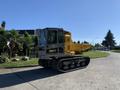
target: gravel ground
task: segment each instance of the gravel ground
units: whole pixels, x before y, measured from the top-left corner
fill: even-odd
[[[62,74],[52,70],[47,70],[43,68],[39,67],[26,68],[14,69],[5,69],[0,70],[0,90],[39,90],[120,90],[120,54],[118,53],[114,53],[110,52],[111,54],[111,55],[105,58],[94,59],[92,60],[91,61],[88,67],[84,69],[78,70],[72,72],[66,73],[62,73]]]

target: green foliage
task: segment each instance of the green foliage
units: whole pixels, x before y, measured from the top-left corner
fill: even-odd
[[[19,58],[13,58],[10,60],[14,62],[19,61]]]
[[[4,56],[0,56],[0,63],[4,63],[9,61],[8,57]]]
[[[7,33],[3,30],[0,30],[0,56],[1,54],[3,51],[3,50],[7,43],[6,34]]]
[[[24,61],[25,61],[29,60],[29,57],[25,56],[20,59]]]
[[[80,44],[80,41],[76,42],[79,44]]]
[[[16,41],[17,41],[17,40],[19,37],[19,35],[17,31],[13,30],[11,30],[10,33],[11,37],[9,38],[11,38]]]
[[[30,34],[26,32],[25,33],[24,35],[19,35],[19,34],[16,30],[12,29],[14,30],[6,31],[4,30],[0,30],[0,55],[5,52],[7,52],[9,56],[9,58],[13,57],[16,55],[14,54],[29,56],[30,51],[37,48],[38,43],[38,39],[37,36],[28,35]],[[8,40],[10,42],[9,47],[9,49],[7,45]]]
[[[7,42],[5,37],[2,35],[0,35],[0,48],[2,48],[6,45],[6,41]]]
[[[95,47],[101,47],[101,44],[97,43],[96,42]]]
[[[105,40],[103,40],[102,45],[110,49],[114,48],[116,44],[115,40],[114,39],[113,33],[109,30],[107,33],[106,37],[105,35]]]
[[[112,49],[115,50],[120,50],[120,46],[116,46]]]
[[[25,31],[24,36],[23,49],[24,56],[29,56],[31,47],[32,45],[33,39],[32,41],[32,37],[33,36],[29,35],[30,34],[26,32]]]
[[[1,25],[2,28],[5,28],[6,22],[4,20]]]
[[[31,35],[28,34],[30,33],[25,32],[24,37],[25,42],[28,42],[26,43],[31,44],[32,43],[32,39]]]
[[[89,42],[85,41],[80,44],[89,44]]]
[[[120,49],[118,50],[112,50],[112,52],[119,53],[120,53]]]
[[[0,57],[0,63],[5,63],[5,59],[6,60],[4,57]]]
[[[5,35],[6,31],[4,30],[0,30],[0,35]]]

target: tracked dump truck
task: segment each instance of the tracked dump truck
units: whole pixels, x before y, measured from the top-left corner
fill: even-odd
[[[80,44],[79,45],[77,44],[72,42],[71,37],[71,33],[62,29],[63,28],[47,28],[43,29],[37,30],[38,37],[39,53],[39,65],[42,66],[46,68],[52,68],[57,70],[61,72],[67,72],[75,70],[80,69],[87,67],[90,61],[90,58],[88,57],[81,56],[79,55],[75,55],[75,52],[78,51],[80,52],[83,51],[90,49],[91,46],[87,44],[82,44],[84,45]]]

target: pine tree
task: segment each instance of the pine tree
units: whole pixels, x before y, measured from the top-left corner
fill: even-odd
[[[106,37],[105,35],[105,40],[103,40],[102,45],[110,49],[114,48],[116,43],[114,39],[113,33],[112,33],[110,29],[107,33]]]

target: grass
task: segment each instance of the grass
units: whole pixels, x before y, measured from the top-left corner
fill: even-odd
[[[0,63],[0,68],[18,68],[32,66],[37,66],[38,64],[38,58],[33,58],[27,61],[20,61],[12,62],[8,62],[1,64]],[[86,56],[88,56],[93,59],[93,58],[97,58],[106,57],[110,54],[106,52],[96,51],[87,51],[89,52],[85,52],[81,55]]]
[[[92,51],[85,52],[81,55],[86,56],[88,56],[93,59],[98,58],[106,57],[110,54],[109,53],[100,51],[95,50],[94,52],[94,50]]]
[[[0,64],[0,68],[4,68],[2,67],[7,68],[17,68],[24,67],[33,66],[37,66],[38,64],[38,59],[37,58],[33,58],[27,61],[20,61],[12,62],[8,62]]]

